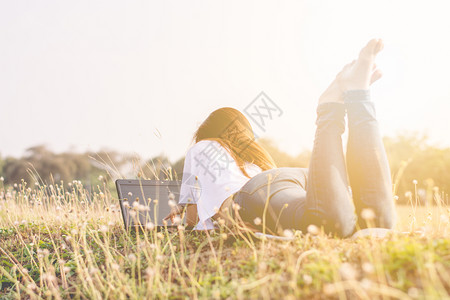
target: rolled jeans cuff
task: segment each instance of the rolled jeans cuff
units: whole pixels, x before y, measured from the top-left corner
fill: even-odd
[[[317,114],[316,125],[320,127],[326,124],[332,124],[336,123],[344,126],[344,118],[346,113],[344,104],[335,102],[328,102],[318,105],[317,110]],[[342,126],[337,126],[340,127]]]
[[[344,103],[351,103],[365,101],[370,101],[370,90],[366,89],[368,90],[351,90],[344,92]]]

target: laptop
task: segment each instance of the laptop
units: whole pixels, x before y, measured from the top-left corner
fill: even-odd
[[[178,225],[172,225],[171,220],[163,221],[163,219],[170,213],[171,209],[169,203],[170,200],[177,204],[179,200],[180,193],[181,181],[177,180],[166,181],[158,180],[124,179],[119,179],[115,182],[124,223],[126,229],[142,229],[155,227],[159,230],[166,228],[176,230]],[[191,225],[185,229],[192,229]],[[181,224],[184,224],[183,219]]]

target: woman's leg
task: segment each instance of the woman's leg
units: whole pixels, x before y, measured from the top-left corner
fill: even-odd
[[[308,226],[312,224],[321,227],[322,225],[326,233],[333,233],[343,237],[347,236],[353,233],[356,222],[355,209],[349,193],[346,169],[343,152],[341,136],[345,129],[345,108],[343,103],[332,102],[320,103],[317,109],[316,131],[312,155],[309,168],[306,201],[306,207],[303,213],[299,211],[297,216],[301,221],[301,229],[306,230]]]
[[[313,152],[308,179],[306,212],[303,217],[305,227],[309,224],[322,225],[327,232],[333,232],[341,236],[348,236],[354,231],[356,222],[355,208],[348,191],[347,174],[343,156],[341,135],[344,130],[344,112],[347,108],[349,118],[350,134],[348,151],[349,169],[356,196],[356,204],[358,212],[365,207],[372,207],[379,216],[377,226],[390,227],[392,222],[392,199],[390,195],[390,183],[389,170],[379,135],[372,104],[354,90],[368,90],[370,85],[381,77],[381,73],[375,69],[374,61],[376,56],[383,48],[382,40],[373,39],[362,49],[357,60],[345,66],[319,100],[317,127]]]
[[[361,214],[362,210],[366,208],[372,209],[375,214],[375,219],[370,221],[374,227],[393,228],[395,221],[395,210],[392,193],[391,175],[386,155],[379,131],[378,124],[376,119],[374,103],[370,99],[370,95],[368,90],[354,90],[346,93],[344,99],[348,116],[349,135],[347,151],[347,164],[348,172],[353,194],[353,198],[355,205],[358,218],[358,224],[361,229],[367,227],[368,223]]]
[[[347,152],[347,166],[357,214],[359,218],[358,223],[361,228],[366,228],[366,221],[361,216],[361,211],[365,208],[370,208],[375,212],[374,226],[388,228],[392,228],[395,222],[395,211],[391,189],[392,190],[389,166],[381,139],[375,114],[374,104],[370,100],[370,96],[368,91],[370,84],[379,79],[382,75],[375,67],[375,57],[384,48],[381,40],[373,39],[361,51],[357,60],[348,68],[340,74],[340,84],[344,94],[344,100],[348,115],[349,133]]]

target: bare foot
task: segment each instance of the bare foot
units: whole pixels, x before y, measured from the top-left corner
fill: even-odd
[[[381,39],[373,39],[361,50],[358,58],[351,68],[348,69],[341,72],[339,80],[340,80],[340,85],[344,92],[350,90],[365,90],[369,88],[371,84],[377,80],[381,77],[381,72],[376,69],[375,60],[376,55],[383,49],[384,45]]]
[[[334,102],[343,103],[343,93],[350,90],[367,90],[371,84],[382,77],[382,73],[376,67],[374,61],[376,56],[383,48],[383,43],[381,39],[372,39],[360,52],[358,59],[346,65],[337,75],[335,79],[319,98],[319,104],[327,102]]]
[[[322,94],[319,99],[319,104],[327,102],[334,102],[343,103],[343,90],[340,84],[340,79],[342,76],[343,72],[347,73],[348,71],[353,65],[356,61],[355,59],[353,62],[346,65],[344,67],[337,75],[335,79]]]

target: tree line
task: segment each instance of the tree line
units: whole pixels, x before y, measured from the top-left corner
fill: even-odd
[[[81,180],[86,187],[95,186],[101,183],[107,182],[110,188],[114,190],[114,180],[120,178],[171,179],[181,179],[184,163],[184,157],[172,162],[163,154],[145,160],[136,155],[125,154],[114,151],[108,151],[77,153],[72,152],[54,153],[43,145],[28,148],[21,158],[0,156],[0,176],[4,184],[19,184],[23,181],[27,182],[30,187],[36,183],[47,184],[57,183],[64,184],[76,180]],[[383,139],[392,173],[395,192],[398,197],[398,201],[404,203],[410,201],[412,197],[421,201],[432,201],[431,193],[438,193],[444,201],[448,203],[447,193],[450,189],[450,148],[437,147],[429,144],[427,136],[415,134],[400,134],[394,137],[384,137]],[[305,150],[294,156],[282,151],[270,139],[261,139],[257,141],[271,154],[278,167],[298,167],[307,168],[311,154],[311,150]]]

